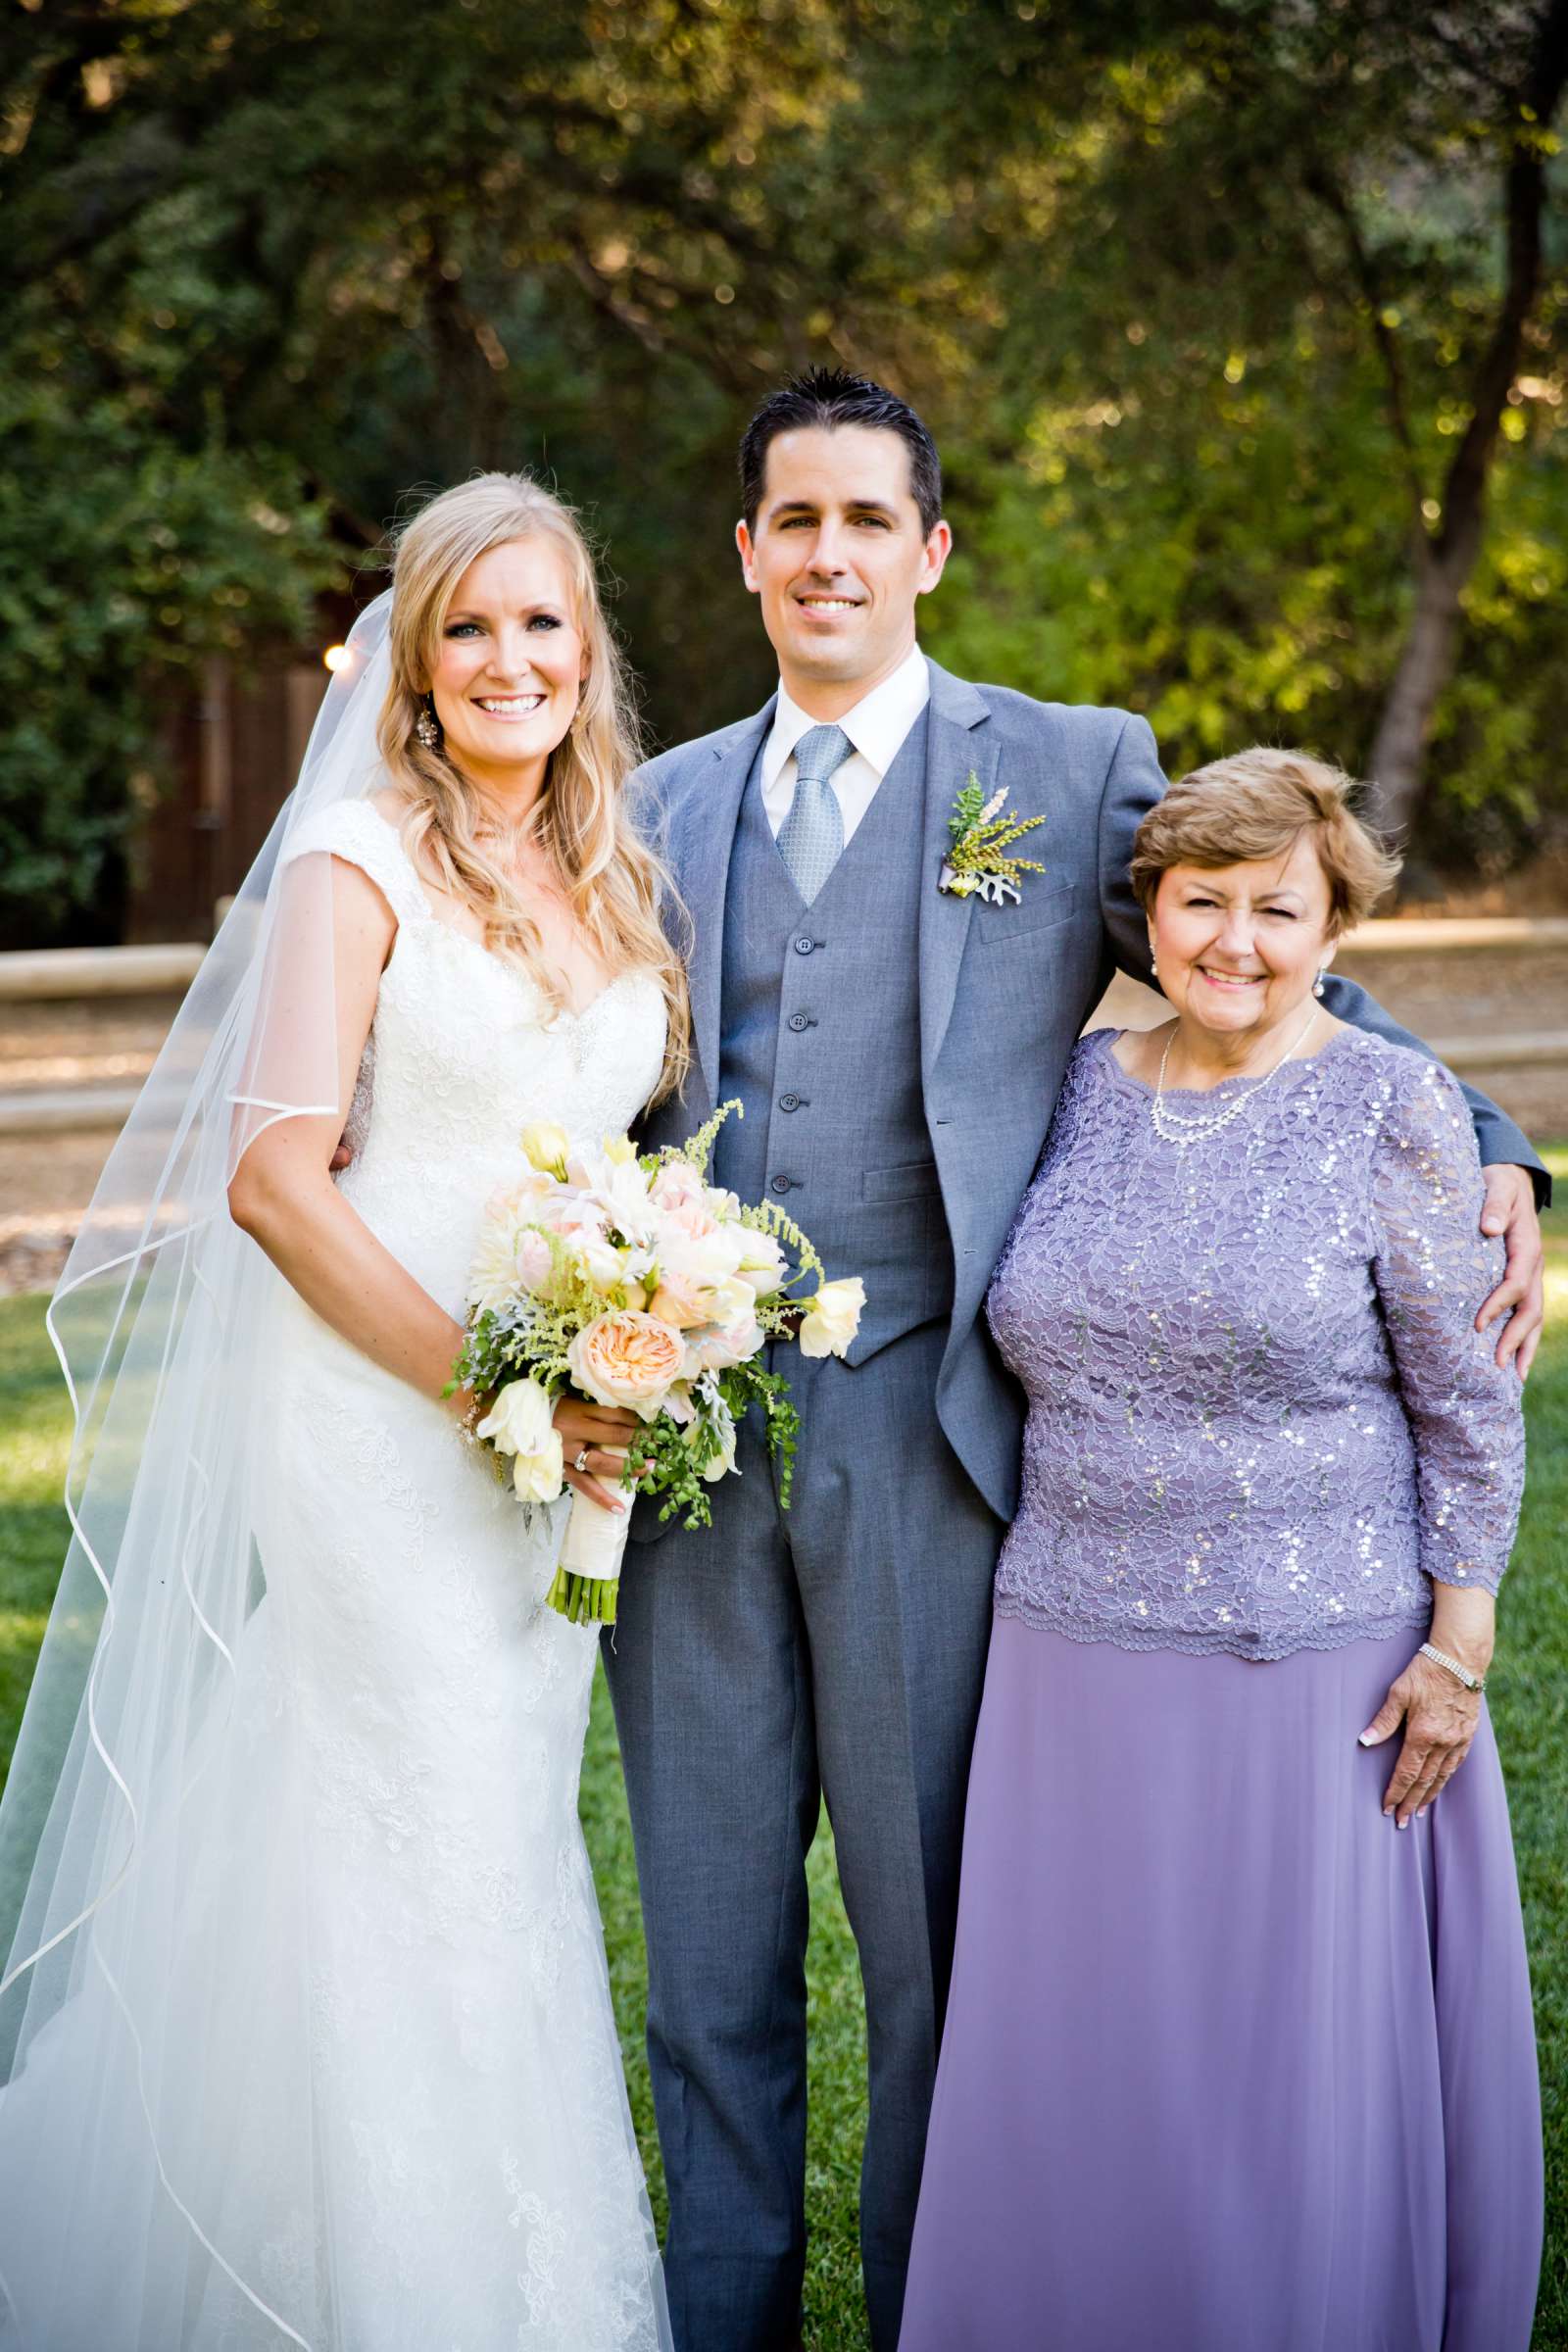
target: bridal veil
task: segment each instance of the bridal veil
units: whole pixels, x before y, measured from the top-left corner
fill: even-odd
[[[0,2344],[18,2341],[5,2277],[14,2260],[59,2279],[56,2310],[95,2315],[81,2347],[308,2341],[270,2299],[282,2279],[294,2314],[329,2308],[331,2258],[329,2227],[300,2230],[313,2175],[308,1966],[297,1854],[275,1794],[291,1768],[287,1711],[241,1697],[234,1660],[263,1591],[256,1544],[261,1377],[281,1278],[226,1213],[226,1188],[240,1156],[268,1123],[338,1104],[328,858],[284,858],[291,830],[336,801],[367,792],[377,770],[376,724],[388,679],[388,593],[360,618],[314,727],[300,778],[215,941],[104,1173],[49,1311],[75,1416],[67,1496],[72,1540],[0,1814]],[[225,2239],[225,2139],[276,2187],[278,2244]]]

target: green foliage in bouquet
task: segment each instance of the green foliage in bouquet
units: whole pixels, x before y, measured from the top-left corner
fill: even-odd
[[[480,1398],[519,1376],[519,1363],[555,1396],[569,1379],[568,1348],[575,1333],[609,1308],[623,1308],[630,1302],[625,1289],[600,1293],[582,1278],[558,1234],[542,1231],[552,1256],[552,1298],[522,1297],[508,1309],[482,1312],[467,1332],[446,1394],[465,1384]]]
[[[711,1525],[711,1504],[703,1470],[724,1457],[724,1421],[716,1429],[710,1418],[683,1430],[665,1412],[636,1434],[629,1448],[626,1479],[647,1493],[665,1496],[659,1515],[663,1522],[678,1514],[688,1531]],[[801,1418],[790,1397],[787,1379],[755,1363],[712,1376],[731,1433],[752,1405],[757,1404],[764,1415],[764,1441],[779,1465],[780,1507],[788,1509]]]

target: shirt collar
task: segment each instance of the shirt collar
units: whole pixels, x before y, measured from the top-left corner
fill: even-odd
[[[859,754],[881,781],[929,698],[929,665],[916,643],[898,667],[838,719],[855,752]],[[780,681],[774,719],[763,755],[761,780],[764,789],[778,776],[804,735],[821,722],[800,709]]]

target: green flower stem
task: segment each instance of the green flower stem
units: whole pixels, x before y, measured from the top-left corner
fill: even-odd
[[[559,1569],[546,1599],[550,1607],[573,1624],[615,1624],[619,1579],[590,1579]]]

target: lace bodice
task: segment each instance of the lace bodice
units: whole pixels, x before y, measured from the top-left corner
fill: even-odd
[[[356,1157],[341,1179],[342,1194],[431,1295],[459,1318],[483,1205],[496,1184],[515,1172],[520,1130],[532,1121],[558,1122],[574,1142],[593,1144],[629,1126],[657,1085],[663,1054],[664,1018],[661,987],[648,973],[621,974],[579,1013],[556,1013],[528,977],[436,916],[395,829],[367,799],[341,803],[299,825],[288,846],[288,857],[326,851],[361,867],[379,887],[398,921],[398,934],[381,984],[349,1133]]]
[[[1268,1658],[1425,1624],[1432,1578],[1496,1588],[1515,1530],[1524,1462],[1519,1384],[1472,1320],[1500,1274],[1503,1249],[1479,1234],[1483,1185],[1468,1111],[1455,1084],[1440,1066],[1359,1031],[1340,1032],[1319,1056],[1287,1065],[1233,1123],[1183,1153],[1154,1134],[1148,1088],[1121,1071],[1104,1030],[1078,1045],[1038,1172],[996,1271],[988,1310],[1000,1349],[1029,1395],[1021,1503],[999,1567],[997,1608],[1081,1639]],[[1186,1111],[1222,1106],[1224,1090],[1180,1099]]]

